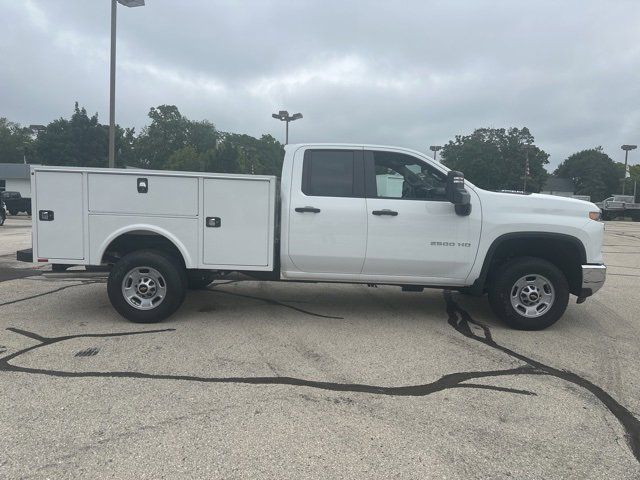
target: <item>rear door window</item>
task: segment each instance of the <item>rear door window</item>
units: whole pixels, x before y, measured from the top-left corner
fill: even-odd
[[[362,152],[353,150],[307,150],[304,157],[302,191],[309,196],[344,197],[354,197],[363,196],[363,173]]]

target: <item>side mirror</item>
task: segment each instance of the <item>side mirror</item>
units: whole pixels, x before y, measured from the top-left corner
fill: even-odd
[[[464,176],[461,172],[455,171],[449,171],[447,177],[447,182],[445,192],[447,200],[451,202],[455,207],[455,211],[457,215],[466,216],[471,213],[470,195],[466,190],[464,186]]]

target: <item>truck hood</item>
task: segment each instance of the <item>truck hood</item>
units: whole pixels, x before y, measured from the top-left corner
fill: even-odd
[[[505,206],[507,210],[518,210],[525,209],[531,213],[538,213],[550,215],[575,215],[587,219],[589,212],[601,211],[594,203],[576,199],[545,194],[540,194],[534,193],[525,195],[521,194],[494,192],[482,190],[477,192],[484,206],[490,206],[498,207],[501,205]]]

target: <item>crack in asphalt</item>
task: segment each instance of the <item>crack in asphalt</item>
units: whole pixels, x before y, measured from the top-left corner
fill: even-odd
[[[77,283],[72,285],[68,285],[49,291],[34,295],[17,299],[15,300],[0,303],[0,307],[14,304],[28,300],[48,295],[70,288],[96,283],[101,283],[99,282],[88,281],[84,281],[81,283]]]
[[[338,319],[342,320],[345,317],[325,315],[313,312],[268,298],[226,291],[220,290],[213,288],[207,289],[212,292],[218,293],[222,293],[227,295],[234,296],[242,298],[247,298],[264,302],[271,305],[278,306],[286,308],[305,314],[317,317],[331,319]],[[214,286],[221,285],[226,285],[233,282],[228,282],[221,284],[217,284]]]
[[[474,319],[454,301],[451,291],[445,291],[444,296],[449,325],[462,335],[525,364],[518,367],[500,370],[459,372],[447,374],[430,383],[404,386],[381,386],[353,383],[339,383],[281,376],[245,377],[214,377],[162,374],[126,371],[84,372],[75,372],[27,367],[12,364],[11,361],[29,352],[64,341],[79,338],[96,338],[115,337],[172,332],[173,328],[128,332],[81,334],[52,337],[47,337],[26,330],[10,327],[6,329],[34,340],[36,344],[13,353],[0,359],[0,371],[33,374],[67,378],[125,378],[163,380],[262,385],[282,385],[314,388],[324,390],[395,396],[425,396],[452,388],[468,388],[524,395],[537,395],[532,391],[470,382],[472,380],[520,375],[552,376],[581,387],[594,395],[619,422],[625,431],[626,441],[636,460],[640,463],[640,420],[603,389],[590,381],[572,372],[556,368],[530,358],[496,342],[489,327]],[[220,292],[244,298],[252,298],[314,316],[328,317],[300,309],[271,299],[228,292]],[[472,325],[478,328],[482,333],[475,332]]]
[[[627,443],[636,460],[640,463],[640,420],[633,415],[631,411],[624,407],[603,389],[590,381],[568,370],[562,370],[542,363],[499,344],[493,339],[489,327],[475,320],[454,301],[450,291],[444,291],[445,299],[447,304],[448,322],[454,329],[468,338],[477,341],[523,362],[540,374],[555,377],[579,386],[593,394],[616,418],[624,429]],[[482,329],[483,335],[478,335],[471,329],[470,323]]]
[[[127,371],[90,372],[75,372],[27,367],[12,364],[10,361],[29,352],[64,341],[79,338],[118,337],[176,331],[172,328],[129,332],[69,335],[57,337],[45,337],[30,331],[10,327],[6,330],[34,339],[39,343],[15,352],[0,359],[0,371],[37,374],[58,377],[76,378],[99,377],[193,381],[205,383],[228,383],[303,386],[332,391],[368,393],[395,396],[424,396],[450,388],[478,388],[525,395],[536,395],[530,391],[488,385],[468,384],[461,383],[468,380],[511,375],[539,373],[529,366],[525,366],[503,370],[468,372],[460,372],[446,375],[435,381],[427,384],[407,386],[389,387],[351,383],[340,383],[302,379],[303,378],[277,376],[271,377],[211,377],[184,375],[155,374]]]

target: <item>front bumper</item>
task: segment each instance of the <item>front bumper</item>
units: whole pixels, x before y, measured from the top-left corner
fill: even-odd
[[[585,298],[594,294],[603,286],[606,278],[606,265],[582,265],[582,283],[581,292],[578,298]]]

